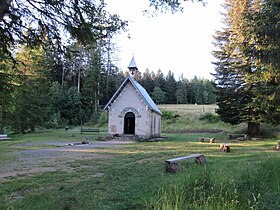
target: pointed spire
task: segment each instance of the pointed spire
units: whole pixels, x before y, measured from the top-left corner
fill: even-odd
[[[137,65],[136,67],[136,63],[134,57],[135,56],[133,56],[129,65],[128,68],[130,71],[131,75],[134,75],[134,72],[138,70]]]

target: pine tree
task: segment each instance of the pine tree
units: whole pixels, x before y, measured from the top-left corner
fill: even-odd
[[[176,97],[177,85],[176,81],[174,77],[174,73],[172,73],[169,69],[169,71],[166,77],[166,86],[165,90],[166,94],[166,103],[171,104],[175,104],[177,102]]]
[[[140,84],[141,82],[141,84],[149,94],[152,93],[155,86],[154,81],[152,77],[152,75],[149,70],[148,67],[143,74],[142,78]]]
[[[17,60],[23,65],[18,66],[19,71],[17,83],[17,88],[14,93],[15,104],[14,105],[15,107],[13,113],[12,112],[14,123],[13,121],[12,125],[16,131],[17,130],[22,133],[25,133],[28,129],[34,130],[36,126],[43,125],[48,118],[50,111],[50,100],[48,95],[50,86],[49,79],[49,67],[46,58],[45,54],[42,48],[31,49],[25,46],[23,46],[16,56]]]
[[[177,83],[177,89],[176,94],[177,102],[181,104],[186,104],[187,102],[188,90],[187,86],[188,82],[189,81],[182,76],[184,75],[181,75],[178,82]]]
[[[262,43],[261,34],[266,33],[263,27],[258,33],[256,29],[259,28],[261,21],[256,18],[263,11],[266,0],[260,4],[260,1],[254,1],[244,0],[240,1],[228,0],[225,5],[227,12],[225,22],[228,26],[223,31],[217,32],[215,39],[218,50],[213,53],[217,59],[216,66],[216,73],[214,74],[219,92],[219,107],[218,111],[223,121],[235,124],[242,122],[248,122],[247,133],[252,136],[258,136],[260,131],[260,123],[266,121],[264,112],[268,111],[266,107],[271,107],[272,103],[263,94],[271,87],[265,79],[266,71],[264,67],[265,61],[264,56],[260,56],[262,49]],[[267,102],[264,107],[261,104],[266,101]],[[266,53],[262,55],[268,55]]]
[[[248,25],[252,28],[252,30],[255,35],[253,38],[254,42],[246,52],[248,56],[256,58],[256,70],[254,76],[247,79],[254,80],[258,87],[254,93],[256,95],[254,102],[259,109],[264,122],[275,124],[280,124],[280,49],[280,36],[279,32],[280,12],[280,2],[277,0],[264,0],[260,5],[259,1],[255,2],[255,9],[248,17],[249,21]]]

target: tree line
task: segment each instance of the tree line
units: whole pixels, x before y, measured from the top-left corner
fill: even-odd
[[[111,41],[115,34],[126,30],[128,22],[122,19],[116,14],[111,14],[106,11],[106,1],[79,0],[71,1],[50,1],[46,0],[38,1],[2,0],[0,6],[0,133],[3,133],[4,128],[10,128],[16,132],[24,133],[37,127],[55,128],[63,124],[77,124],[97,120],[99,110],[109,99],[125,77],[114,63],[116,59],[114,45]],[[160,12],[167,11],[175,12],[181,10],[181,1],[157,0],[148,0],[151,7]],[[170,100],[167,92],[161,101]],[[160,86],[163,92],[167,91],[167,87]]]
[[[1,85],[2,89],[1,94],[2,101],[1,106],[1,127],[11,127],[14,131],[24,133],[39,126],[46,128],[56,128],[62,125],[78,125],[89,121],[93,122],[97,122],[100,112],[112,96],[128,74],[128,71],[121,71],[114,63],[114,44],[107,39],[103,39],[101,44],[95,47],[86,48],[76,42],[67,47],[72,49],[66,54],[55,54],[52,52],[46,52],[42,46],[33,47],[29,47],[23,44],[17,48],[17,52],[14,57],[17,63],[16,68],[10,60],[3,60],[0,67],[6,71],[1,71]],[[159,70],[155,73],[147,69],[142,75],[139,71],[136,75],[135,78],[147,91],[157,103],[191,103],[204,104],[215,103],[216,99],[214,86],[212,82],[205,79],[193,78],[190,81],[181,76],[179,81],[175,81],[174,74],[170,71],[166,76]]]
[[[171,104],[212,104],[216,102],[216,95],[215,86],[214,82],[208,79],[200,78],[196,76],[192,79],[188,80],[182,74],[179,79],[180,80],[176,80],[172,71],[169,71],[167,75],[164,75],[160,69],[157,70],[155,74],[153,70],[150,72],[148,68],[142,73],[136,74],[135,78],[146,90],[157,104],[164,104],[162,103]]]

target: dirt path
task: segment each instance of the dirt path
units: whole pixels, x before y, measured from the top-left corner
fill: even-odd
[[[78,160],[92,160],[98,158],[107,158],[111,156],[107,155],[101,155],[100,153],[96,152],[105,148],[112,147],[125,144],[133,143],[133,141],[128,141],[110,140],[112,141],[100,142],[92,142],[89,144],[68,145],[74,142],[39,142],[19,144],[18,147],[20,148],[24,148],[27,150],[16,150],[9,154],[8,160],[1,163],[0,168],[0,182],[8,180],[14,177],[19,177],[23,178],[34,175],[39,173],[59,171],[71,171],[76,168],[71,167],[71,163]],[[34,147],[42,147],[42,145],[49,147],[53,147],[55,148],[34,149]],[[30,147],[31,149],[27,149]]]

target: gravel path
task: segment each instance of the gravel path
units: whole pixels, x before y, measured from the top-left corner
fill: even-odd
[[[41,142],[37,142],[27,143],[16,145],[20,148],[25,147],[27,150],[17,150],[9,154],[10,158],[2,163],[1,162],[0,169],[0,182],[8,180],[11,178],[19,176],[23,178],[34,175],[40,173],[58,171],[72,171],[76,169],[70,166],[72,162],[79,160],[92,160],[98,158],[108,158],[110,155],[102,155],[94,151],[101,150],[105,148],[112,147],[125,144],[133,143],[133,141],[128,141],[110,140],[112,141],[98,142],[92,142],[89,144],[84,144],[68,145],[74,142],[47,142],[45,141]],[[48,146],[52,146],[55,148],[33,149],[28,150],[28,146],[31,147],[42,146],[44,145]]]

